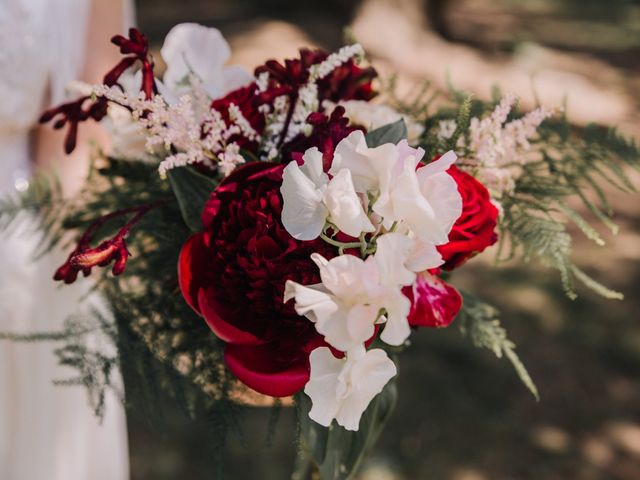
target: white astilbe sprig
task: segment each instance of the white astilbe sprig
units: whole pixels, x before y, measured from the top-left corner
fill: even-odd
[[[472,172],[482,183],[486,185],[495,197],[500,198],[502,194],[512,191],[515,186],[515,182],[522,171],[522,166],[538,158],[530,142],[537,136],[537,129],[544,120],[552,116],[557,110],[540,107],[530,112],[518,119],[507,122],[508,117],[517,100],[514,95],[507,95],[500,102],[491,114],[483,119],[475,117],[470,120],[468,139],[461,137],[458,144],[458,148],[467,152],[462,165]],[[441,125],[441,137],[445,138],[443,130],[452,130]]]
[[[364,49],[360,44],[356,43],[357,44],[348,45],[331,54],[322,62],[310,67],[310,82],[315,82],[326,77],[334,70],[353,58],[358,58],[364,56]]]
[[[236,105],[230,104],[229,109],[230,124],[226,122],[221,113],[208,107],[210,102],[206,93],[197,88],[197,82],[193,80],[194,88],[190,94],[181,96],[178,100],[168,104],[163,97],[158,94],[148,101],[142,94],[134,95],[124,92],[117,87],[99,86],[93,89],[95,95],[105,97],[111,101],[130,109],[134,121],[138,122],[146,133],[146,146],[149,151],[156,151],[162,146],[168,154],[159,166],[159,172],[163,177],[168,170],[196,163],[201,163],[210,168],[218,168],[225,176],[239,164],[244,162],[239,146],[231,139],[236,136],[242,136],[256,141],[259,137]]]
[[[353,44],[342,48],[338,51],[328,56],[324,61],[309,68],[309,79],[299,90],[291,113],[291,98],[287,95],[283,95],[275,99],[272,106],[262,105],[259,110],[265,114],[266,122],[264,133],[264,141],[262,147],[262,157],[267,160],[271,160],[277,156],[281,145],[290,141],[300,134],[309,135],[313,127],[307,123],[308,115],[319,110],[320,106],[318,95],[318,82],[326,77],[337,68],[354,58],[363,57],[364,51],[360,44]],[[262,72],[257,79],[258,92],[263,92],[268,89],[269,77],[268,72]]]

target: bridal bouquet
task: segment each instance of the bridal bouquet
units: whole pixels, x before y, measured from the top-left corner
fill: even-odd
[[[66,260],[52,276],[67,284],[102,268],[96,284],[111,302],[116,329],[111,331],[121,350],[118,359],[97,356],[77,344],[62,350],[65,361],[81,369],[83,382],[93,387],[107,379],[105,362],[139,371],[133,389],[153,380],[194,411],[197,402],[211,412],[231,412],[234,402],[293,397],[298,414],[300,458],[297,479],[312,471],[326,479],[351,478],[391,413],[401,354],[411,335],[429,335],[422,328],[444,328],[456,323],[472,342],[510,360],[522,380],[537,398],[537,389],[499,323],[497,309],[454,286],[456,273],[472,258],[498,242],[497,260],[537,258],[558,271],[567,295],[575,297],[575,280],[612,299],[621,296],[596,282],[571,262],[571,237],[565,226],[570,221],[601,245],[599,233],[566,201],[570,197],[581,199],[594,216],[616,231],[601,185],[606,182],[631,190],[623,165],[638,166],[638,149],[612,130],[592,125],[580,132],[570,128],[562,108],[519,111],[515,96],[498,96],[491,102],[479,102],[452,88],[448,99],[435,108],[427,88],[408,99],[398,99],[392,87],[381,84],[358,43],[332,53],[301,48],[299,58],[267,61],[251,74],[236,66],[226,66],[231,49],[216,29],[182,23],[171,30],[159,52],[166,67],[159,78],[145,37],[135,29],[112,40],[124,57],[97,86],[76,85],[82,97],[43,113],[42,121],[67,130],[65,150],[73,151],[80,122],[101,121],[112,134],[112,150],[96,158],[84,192],[66,203],[57,202],[54,190],[35,180],[22,200],[37,196],[54,244],[70,230],[79,234]],[[163,369],[145,367],[131,352],[145,349]],[[76,323],[67,337],[72,340],[83,333]]]

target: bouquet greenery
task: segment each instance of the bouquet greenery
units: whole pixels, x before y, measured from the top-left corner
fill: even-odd
[[[566,294],[574,299],[578,283],[610,299],[622,298],[571,263],[570,222],[597,244],[605,244],[593,226],[566,201],[576,196],[605,227],[616,233],[603,184],[634,192],[624,168],[640,166],[638,147],[611,129],[593,125],[581,130],[572,128],[562,108],[519,111],[516,97],[497,93],[492,101],[479,101],[452,87],[447,99],[434,108],[435,95],[426,88],[407,100],[396,97],[392,83],[376,91],[377,73],[365,63],[363,49],[356,43],[333,53],[301,48],[299,58],[267,62],[252,73],[225,64],[231,52],[218,30],[183,23],[170,31],[160,52],[167,66],[162,79],[157,78],[145,36],[136,30],[112,40],[124,56],[98,86],[87,86],[83,97],[45,112],[41,120],[68,129],[65,148],[72,151],[80,122],[101,121],[112,134],[112,152],[97,154],[82,192],[65,200],[56,182],[38,174],[24,193],[0,203],[0,224],[7,229],[26,208],[39,214],[47,234],[44,249],[67,244],[70,253],[53,278],[68,284],[90,274],[111,308],[111,314],[69,319],[65,332],[34,334],[26,339],[54,338],[63,342],[57,353],[63,363],[79,369],[76,381],[90,388],[99,415],[115,369],[120,368],[125,376],[127,404],[156,417],[156,391],[166,391],[190,415],[207,419],[213,430],[212,441],[219,456],[239,403],[272,404],[275,410],[292,401],[297,412],[299,461],[293,478],[351,479],[388,419],[397,395],[394,379],[410,334],[417,329],[455,326],[475,344],[509,360],[535,398],[539,394],[491,304],[455,287],[457,273],[472,258],[497,242],[496,262],[536,259],[557,270]],[[86,337],[104,331],[119,346],[115,355],[92,349]],[[74,245],[68,246],[69,231],[75,235]]]

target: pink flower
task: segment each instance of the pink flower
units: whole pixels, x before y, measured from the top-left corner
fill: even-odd
[[[453,287],[434,275],[425,272],[418,275],[413,285],[403,289],[403,293],[411,300],[412,304],[408,318],[410,326],[417,327],[447,327],[453,320],[461,309],[462,303],[462,298],[459,292]]]

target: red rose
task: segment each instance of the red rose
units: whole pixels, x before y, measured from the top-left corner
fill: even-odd
[[[447,327],[453,320],[460,310],[462,305],[462,298],[457,290],[434,275],[425,272],[418,275],[414,284],[403,289],[404,295],[411,300],[412,304],[408,319],[410,325],[416,327]]]
[[[498,211],[491,201],[489,192],[484,186],[472,176],[453,166],[447,171],[456,181],[463,203],[461,215],[455,223],[449,235],[449,243],[437,247],[445,262],[441,268],[451,270],[463,264],[470,258],[486,249],[497,241],[497,234],[495,230],[497,223]]]
[[[202,213],[203,231],[190,237],[181,252],[179,262],[179,280],[183,296],[191,307],[204,318],[215,334],[226,343],[225,360],[230,370],[244,383],[260,393],[280,397],[292,395],[303,388],[309,377],[309,353],[323,342],[313,323],[295,313],[292,302],[283,304],[284,284],[289,279],[305,285],[320,283],[318,268],[310,259],[311,253],[318,252],[327,258],[335,256],[335,250],[320,240],[303,242],[293,239],[281,224],[282,201],[279,191],[282,181],[283,166],[256,162],[239,167],[213,192]]]

